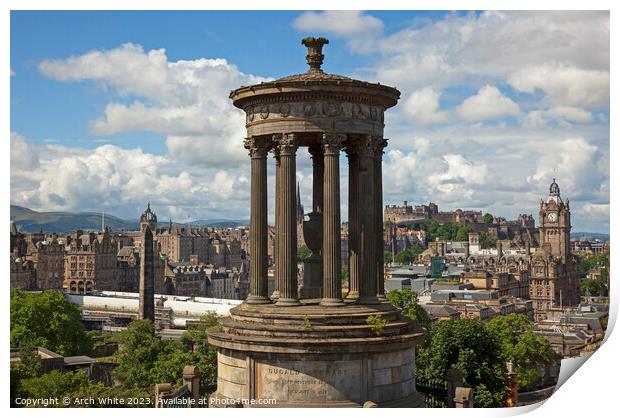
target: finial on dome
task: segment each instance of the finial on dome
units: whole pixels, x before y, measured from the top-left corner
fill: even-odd
[[[302,45],[306,46],[308,50],[306,57],[307,62],[310,67],[309,72],[322,72],[321,66],[323,62],[324,56],[322,53],[322,48],[324,44],[329,44],[329,40],[323,37],[313,38],[315,37],[306,37],[301,40]]]

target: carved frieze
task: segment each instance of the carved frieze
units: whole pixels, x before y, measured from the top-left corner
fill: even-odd
[[[333,100],[292,102],[282,103],[258,104],[246,107],[246,123],[249,125],[253,123],[282,119],[291,117],[296,118],[323,117],[348,118],[379,123],[383,123],[384,110],[381,106],[358,103],[341,102]]]

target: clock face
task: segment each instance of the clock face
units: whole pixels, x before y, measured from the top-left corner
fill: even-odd
[[[551,222],[555,222],[557,219],[557,213],[555,212],[550,212],[547,216],[548,220]]]

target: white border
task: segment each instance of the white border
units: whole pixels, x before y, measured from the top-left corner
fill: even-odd
[[[201,2],[194,0],[163,1],[159,0],[88,1],[64,0],[55,1],[27,0],[4,0],[1,6],[0,28],[2,47],[0,74],[2,81],[2,110],[0,120],[4,140],[2,144],[2,168],[5,172],[2,183],[3,194],[8,197],[10,184],[10,147],[9,143],[10,75],[9,55],[10,41],[10,10],[174,10],[178,9],[201,10],[232,10],[236,9],[257,10],[261,9],[322,10],[328,9],[397,10],[404,9],[433,10],[437,9],[456,10],[541,10],[556,9],[611,10],[611,33],[614,33],[615,13],[614,2],[593,0],[587,2],[567,1],[559,2],[526,0],[488,1],[426,1],[406,2],[390,0],[363,0],[355,1],[301,0],[296,2],[272,0],[253,1],[231,0],[224,2]],[[587,367],[582,367],[546,402],[540,407],[501,409],[392,411],[391,415],[414,416],[474,416],[478,417],[507,416],[529,412],[531,417],[556,416],[608,416],[614,414],[617,375],[620,370],[615,354],[620,353],[618,332],[609,334],[606,342],[588,361]],[[250,416],[278,416],[290,414],[291,410],[240,410],[236,409],[216,410],[150,410],[146,413],[158,416],[167,416],[179,414],[198,416]],[[109,416],[110,410],[14,410],[9,413],[22,416],[62,416],[88,413],[93,416]],[[613,328],[617,316],[618,300],[617,280],[613,277],[609,330]],[[611,233],[615,238],[618,234],[616,195],[611,187],[610,203],[612,208],[610,223]],[[322,410],[318,411],[305,409],[295,411],[295,416],[313,416],[317,413],[324,414],[347,414],[353,411]],[[7,409],[9,388],[8,357],[2,365],[4,377],[1,382]],[[4,299],[5,320],[0,321],[4,338],[4,347],[8,349],[8,333],[9,303]],[[8,239],[2,241],[1,253],[7,255],[3,260],[3,271],[8,272]],[[611,75],[616,67],[616,44],[611,37]],[[8,230],[9,206],[7,201],[0,209],[0,219],[8,220],[4,225]],[[618,132],[618,118],[610,117],[610,139]],[[612,242],[612,272],[620,271],[620,265]],[[618,172],[612,157],[610,179],[610,184],[617,184]],[[611,155],[618,159],[620,152],[617,140],[610,141]],[[384,409],[365,409],[354,413],[377,415],[386,413]],[[617,100],[615,85],[612,80],[611,109]],[[129,415],[133,411],[116,409],[113,413],[117,415]],[[4,281],[4,295],[8,298],[8,278],[5,272]]]

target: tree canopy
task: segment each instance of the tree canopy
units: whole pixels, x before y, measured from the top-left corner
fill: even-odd
[[[514,371],[517,375],[517,382],[520,388],[532,389],[536,381],[539,377],[538,366],[550,361],[556,355],[547,339],[533,333],[533,323],[523,314],[513,314],[498,316],[490,320],[486,326],[487,330],[498,340],[502,348],[501,352],[504,360],[512,362]]]
[[[424,248],[417,244],[412,246],[397,253],[394,257],[394,262],[401,264],[410,264],[416,260],[419,255],[424,251]]]
[[[419,305],[417,293],[408,289],[390,291],[387,295],[389,302],[394,306],[402,310],[401,314],[417,321],[423,327],[430,332],[431,326],[431,321],[425,310]]]
[[[88,336],[84,326],[81,321],[81,314],[79,309],[66,300],[61,293],[49,290],[38,293],[28,292],[13,288],[10,299],[10,341],[11,347],[19,348],[23,346],[28,346],[32,347],[41,346],[64,356],[81,355],[89,355],[92,349],[92,341]]]
[[[494,223],[493,222],[493,215],[489,213],[485,213],[483,216],[483,221],[488,224]]]
[[[312,251],[305,245],[304,245],[297,248],[297,261],[303,261],[311,255]]]
[[[432,379],[445,380],[447,371],[451,368],[462,370],[466,384],[474,389],[474,406],[479,407],[501,407],[507,398],[507,389],[508,382],[504,358],[501,353],[501,345],[496,337],[488,331],[482,322],[476,319],[459,319],[434,323],[431,330],[430,341],[420,350],[416,363],[416,372],[419,377],[426,379]]]
[[[208,344],[206,331],[211,328],[217,326],[217,314],[209,313],[201,318],[197,323],[189,325],[187,330],[182,336],[181,341],[163,340],[157,336],[153,324],[149,321],[133,321],[127,329],[114,336],[114,340],[119,343],[119,350],[116,356],[117,366],[113,373],[114,377],[120,381],[125,388],[142,388],[165,382],[177,385],[182,384],[182,371],[185,365],[196,365],[201,375],[201,387],[204,392],[215,388],[217,380],[217,349]]]
[[[581,279],[580,284],[582,294],[588,294],[592,296],[608,296],[609,294],[608,284],[610,259],[609,258],[609,253],[602,253],[597,255],[587,256],[579,256],[579,262]],[[589,271],[594,268],[600,268],[600,276],[592,279],[586,277]]]

